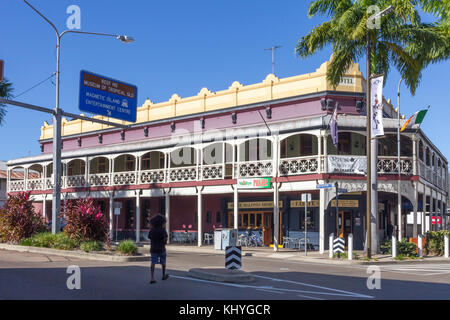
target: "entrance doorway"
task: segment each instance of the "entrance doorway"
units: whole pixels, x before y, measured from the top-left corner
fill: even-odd
[[[273,243],[273,239],[272,222],[273,212],[269,211],[247,211],[243,212],[239,212],[238,221],[238,229],[257,230],[261,230],[263,239],[263,245],[269,245]],[[228,212],[228,225],[230,228],[234,228],[234,216],[233,212]],[[280,236],[282,237],[281,233],[282,231],[282,225],[281,220],[282,216],[282,212],[280,212]]]
[[[343,237],[346,241],[347,242],[348,235],[352,233],[352,227],[353,229],[352,220],[352,212],[350,211],[339,211],[338,228],[338,235],[339,237]]]

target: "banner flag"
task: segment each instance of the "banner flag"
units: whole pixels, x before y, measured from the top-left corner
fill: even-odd
[[[379,77],[371,79],[371,109],[372,113],[371,132],[371,136],[372,138],[380,136],[384,136],[383,117],[383,97],[382,92],[383,86],[383,82],[384,76],[379,76]]]

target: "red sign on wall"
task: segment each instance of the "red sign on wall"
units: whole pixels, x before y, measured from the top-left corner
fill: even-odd
[[[436,217],[434,216],[432,216],[432,224],[436,224]],[[439,216],[437,216],[437,224],[441,224],[441,217]]]

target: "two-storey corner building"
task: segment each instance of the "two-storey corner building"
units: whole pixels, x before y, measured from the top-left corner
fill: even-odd
[[[312,193],[312,200],[308,205],[307,233],[316,249],[322,251],[328,248],[328,237],[330,233],[353,234],[356,250],[364,247],[366,199],[365,85],[365,80],[357,64],[352,65],[337,87],[331,87],[325,78],[329,62],[325,62],[313,73],[280,79],[270,73],[261,83],[245,86],[235,81],[227,90],[212,92],[204,87],[196,96],[181,98],[175,93],[169,101],[155,104],[148,100],[137,110],[137,121],[128,131],[80,120],[63,120],[62,191],[64,199],[93,197],[110,218],[111,231],[118,231],[119,237],[145,240],[149,226],[149,217],[164,212],[168,218],[167,227],[175,238],[178,231],[192,231],[200,246],[205,233],[224,227],[261,231],[265,245],[271,245],[275,238],[281,245],[285,236],[300,238],[305,230],[304,207],[300,194]],[[414,128],[401,133],[401,177],[402,211],[405,237],[415,234],[407,225],[406,214],[423,212],[444,215],[448,191],[448,161],[420,129]],[[51,219],[52,174],[52,126],[44,122],[40,139],[42,155],[8,161],[8,194],[31,189],[36,206],[47,219]],[[397,180],[396,113],[389,101],[384,100],[384,117],[385,137],[378,140],[378,226],[380,238],[387,236],[387,224],[397,225]],[[271,189],[238,189],[237,179],[271,177]],[[331,113],[338,104],[339,148],[332,145],[329,127]],[[316,184],[336,183],[350,192],[339,196],[339,212],[336,218],[335,189],[316,189]],[[414,223],[419,233],[426,217]],[[15,179],[14,171],[24,171],[23,179]],[[115,211],[120,212],[116,225]]]

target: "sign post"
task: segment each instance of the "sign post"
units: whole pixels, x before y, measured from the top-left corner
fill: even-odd
[[[114,202],[114,214],[116,217],[116,242],[118,242],[118,218],[121,212],[122,204],[121,202]]]
[[[311,201],[311,194],[309,193],[305,193],[304,195],[303,193],[301,198],[305,205],[305,211],[304,226],[305,230],[304,235],[304,243],[305,257],[307,254],[307,203]]]
[[[129,84],[82,70],[80,73],[79,108],[79,110],[130,122],[136,122],[137,104],[137,87]]]

